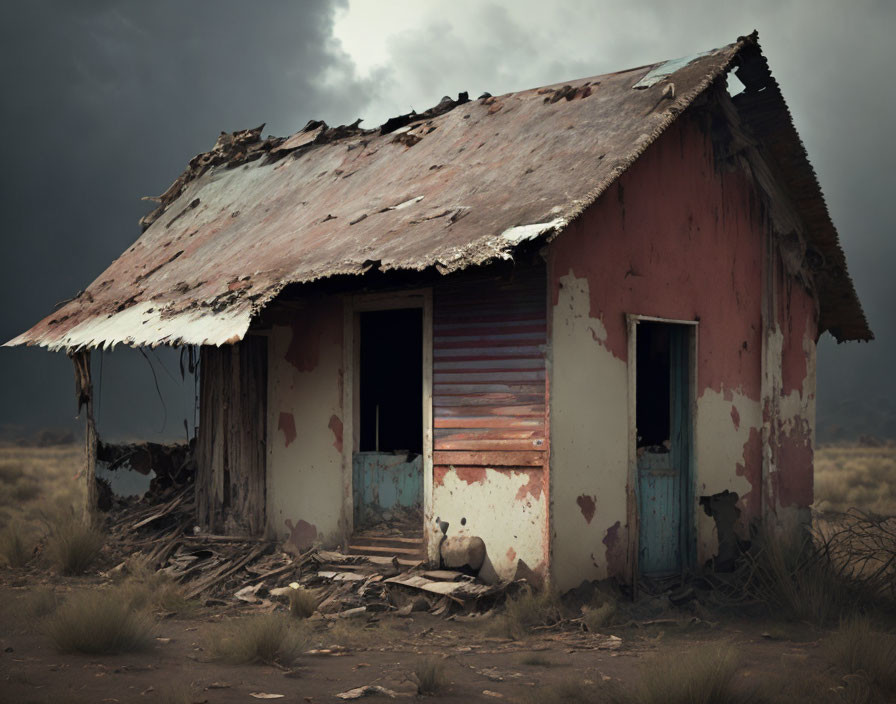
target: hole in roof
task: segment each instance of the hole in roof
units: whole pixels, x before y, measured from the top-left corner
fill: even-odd
[[[727,86],[726,86],[730,96],[733,97],[745,91],[745,86],[741,80],[737,76],[734,72],[729,72],[727,76]]]

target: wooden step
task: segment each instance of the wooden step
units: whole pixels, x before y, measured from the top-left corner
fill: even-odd
[[[351,544],[349,547],[349,552],[355,554],[392,555],[398,557],[417,557],[424,558],[425,554],[421,545],[414,548],[404,547],[395,547],[371,545],[357,545]]]
[[[382,537],[365,535],[353,535],[350,542],[354,545],[363,546],[370,545],[402,547],[418,547],[422,546],[423,542],[422,536],[417,538],[413,538],[397,536]]]

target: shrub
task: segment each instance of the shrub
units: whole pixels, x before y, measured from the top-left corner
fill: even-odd
[[[434,695],[439,693],[447,687],[448,683],[448,679],[444,662],[431,656],[418,661],[414,670],[415,677],[417,681],[417,688],[418,694],[425,695]]]
[[[294,620],[275,614],[268,614],[239,618],[221,626],[225,630],[224,634],[216,637],[209,642],[209,649],[215,659],[234,664],[261,663],[278,663],[286,666],[294,661],[307,640],[306,632],[298,627]]]
[[[826,643],[826,650],[831,660],[849,674],[864,680],[872,687],[877,689],[885,700],[896,701],[896,635],[886,633],[875,629],[870,619],[863,617],[852,617],[843,621]]]
[[[294,616],[301,619],[310,617],[315,611],[319,603],[319,595],[314,591],[300,586],[296,589],[292,589],[289,595],[289,601],[290,613]]]
[[[504,613],[498,616],[492,623],[491,631],[500,635],[518,639],[525,637],[533,627],[553,625],[560,620],[560,601],[556,592],[549,590],[536,591],[529,587],[525,587],[516,596],[507,596]]]
[[[178,614],[195,610],[199,606],[197,602],[187,599],[184,588],[163,572],[153,570],[143,559],[133,558],[127,562],[126,570],[128,574],[119,586],[120,591],[133,608],[172,612]]]
[[[69,512],[50,526],[50,533],[47,545],[47,552],[51,560],[64,575],[73,575],[82,574],[89,569],[99,555],[104,543],[104,537],[102,533],[79,520],[75,517],[74,512]]]
[[[27,546],[23,536],[16,524],[11,524],[4,529],[0,535],[0,558],[10,567],[22,567],[28,563],[31,558],[31,551]]]
[[[738,691],[735,685],[737,666],[734,652],[729,648],[719,648],[715,646],[706,646],[686,652],[653,657],[643,664],[631,701],[641,704],[734,704],[751,701],[753,697]]]
[[[92,590],[73,593],[47,622],[47,632],[57,649],[63,652],[76,652],[88,654],[110,654],[146,650],[153,642],[153,622],[146,613],[135,609],[115,590]]]

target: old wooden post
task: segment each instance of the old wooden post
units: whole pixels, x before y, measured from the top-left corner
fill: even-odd
[[[85,516],[90,523],[94,523],[96,519],[98,499],[95,472],[97,445],[97,437],[93,412],[92,384],[90,366],[90,350],[83,349],[70,354],[74,366],[78,415],[84,407],[86,420],[85,441],[85,476],[87,484],[87,495],[85,509]]]

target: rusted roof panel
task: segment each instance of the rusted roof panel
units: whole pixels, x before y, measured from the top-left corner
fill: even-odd
[[[363,131],[355,125],[333,129],[313,122],[287,140],[260,140],[260,128],[220,137],[213,150],[193,158],[187,171],[160,198],[162,205],[143,221],[149,225],[143,235],[77,298],[7,344],[38,344],[55,350],[115,345],[224,344],[243,338],[254,315],[286,285],[342,274],[360,274],[372,268],[418,270],[433,267],[448,272],[510,256],[520,242],[557,233],[604,192],[693,100],[729,69],[744,46],[755,46],[755,35],[695,57],[476,101],[446,100],[426,114],[396,117],[378,130]]]

